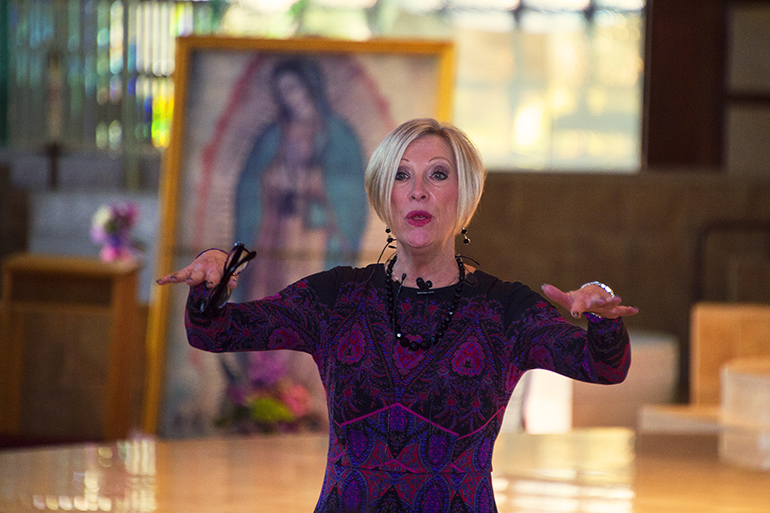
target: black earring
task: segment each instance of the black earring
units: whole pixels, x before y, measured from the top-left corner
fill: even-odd
[[[390,235],[391,231],[387,226],[385,230],[387,234],[388,234],[386,243],[381,252],[379,257],[378,258],[377,262],[379,265],[379,263],[381,259],[387,248],[396,249],[396,246],[391,245],[392,243],[396,241],[396,239]]]
[[[463,243],[467,245],[468,243],[469,245],[471,241],[467,235],[467,228],[463,227],[461,231],[461,233],[463,237]]]

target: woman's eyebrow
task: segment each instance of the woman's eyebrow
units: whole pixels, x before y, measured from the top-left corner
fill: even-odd
[[[433,160],[440,159],[445,161],[451,163],[451,160],[450,160],[445,157],[441,156],[437,156],[430,159],[429,158],[429,162],[432,162]],[[401,157],[401,161],[410,162],[411,162],[408,158],[404,157]]]

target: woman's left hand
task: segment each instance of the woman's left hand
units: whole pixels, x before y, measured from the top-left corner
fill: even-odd
[[[588,285],[576,290],[564,292],[552,285],[547,284],[542,286],[542,290],[549,299],[567,309],[573,317],[579,318],[581,314],[588,312],[595,314],[601,317],[613,319],[622,316],[630,316],[638,313],[638,309],[633,307],[621,305],[621,298],[617,296],[613,297],[606,291],[597,285]]]

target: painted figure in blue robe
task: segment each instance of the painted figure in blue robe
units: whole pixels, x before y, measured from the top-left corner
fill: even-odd
[[[368,206],[363,186],[365,163],[358,137],[348,124],[333,113],[326,98],[324,77],[317,63],[308,58],[296,57],[277,62],[272,74],[272,91],[278,110],[278,117],[258,135],[240,177],[237,189],[235,234],[237,239],[256,249],[258,261],[244,277],[249,285],[238,289],[245,300],[256,299],[276,293],[287,285],[309,274],[340,265],[355,265],[362,237],[366,226]]]
[[[272,93],[277,107],[277,117],[256,138],[245,164],[236,189],[235,237],[257,251],[257,257],[240,279],[243,286],[235,289],[233,299],[240,301],[254,300],[272,295],[305,276],[341,265],[356,265],[362,237],[366,227],[369,208],[364,186],[365,160],[359,140],[351,126],[332,112],[326,97],[324,76],[317,62],[303,57],[291,57],[277,62],[271,74]],[[310,410],[320,418],[321,426],[325,423],[326,411],[323,387],[311,357],[296,352],[280,351],[260,357],[246,353],[222,357],[222,366],[229,389],[243,387],[249,382],[254,369],[266,365],[265,358],[275,360],[267,363],[285,368],[289,379],[306,387],[311,398]]]

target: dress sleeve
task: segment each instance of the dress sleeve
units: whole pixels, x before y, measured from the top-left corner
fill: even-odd
[[[543,300],[526,310],[520,318],[511,323],[507,330],[508,339],[513,343],[513,357],[518,368],[522,371],[538,368],[553,371],[576,380],[593,383],[608,384],[620,383],[625,379],[630,365],[630,347],[628,333],[621,318],[588,320],[588,331],[565,320],[551,304]]]
[[[315,287],[310,284],[324,283],[327,296],[334,286],[332,277],[315,275],[290,285],[277,294],[260,300],[243,303],[228,303],[219,313],[212,316],[200,315],[193,307],[207,291],[203,285],[191,288],[185,314],[185,324],[188,341],[192,347],[211,352],[226,352],[280,349],[289,349],[315,354],[319,345],[323,320],[328,314],[328,306],[320,302]]]

